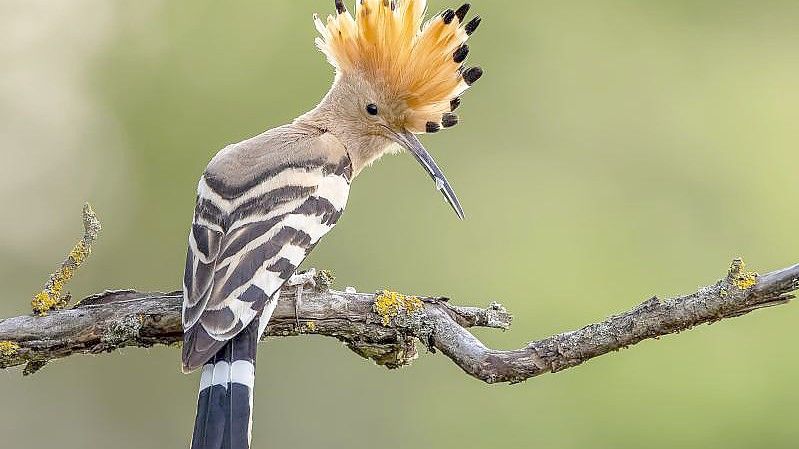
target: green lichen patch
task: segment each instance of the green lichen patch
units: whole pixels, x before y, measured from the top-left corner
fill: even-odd
[[[346,342],[347,346],[356,353],[366,359],[370,359],[380,366],[384,366],[389,369],[395,369],[410,365],[418,356],[414,338],[409,337],[405,337],[392,344],[384,344],[355,340]]]
[[[335,276],[332,271],[328,270],[318,270],[314,280],[315,280],[316,286],[317,291],[326,291],[331,288],[335,280]]]
[[[48,362],[44,360],[32,360],[27,363],[23,369],[23,376],[29,376],[36,373],[44,367]]]
[[[745,262],[740,258],[733,260],[728,274],[728,278],[732,284],[741,290],[746,290],[756,285],[759,274],[755,272],[746,270]]]
[[[404,295],[400,293],[384,290],[377,295],[374,305],[374,310],[381,318],[384,325],[389,325],[391,320],[403,315],[412,315],[417,312],[422,310],[424,307],[422,300],[417,297]]]
[[[0,341],[0,356],[7,357],[11,357],[17,354],[20,348],[19,344],[9,341]]]
[[[131,341],[134,341],[139,336],[139,332],[143,324],[143,318],[139,316],[131,316],[114,323],[106,329],[104,334],[101,337],[101,341],[112,347],[119,347],[124,345]]]

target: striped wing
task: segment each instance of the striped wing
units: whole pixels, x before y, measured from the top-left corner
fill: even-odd
[[[206,173],[200,181],[197,204],[190,236],[184,279],[183,324],[184,328],[183,365],[186,372],[200,367],[231,339],[261,314],[268,302],[276,299],[275,295],[321,238],[333,228],[344,209],[348,197],[351,174],[349,158],[344,158],[337,165],[316,160],[285,164],[271,169],[256,182],[244,188],[230,188]]]

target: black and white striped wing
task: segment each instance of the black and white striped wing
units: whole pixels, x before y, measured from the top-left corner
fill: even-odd
[[[325,164],[315,161],[287,165],[270,171],[269,175],[245,189],[231,189],[216,182],[207,173],[201,180],[198,192],[198,202],[190,235],[184,279],[183,323],[184,329],[183,364],[186,372],[200,367],[231,339],[261,314],[268,302],[276,300],[275,296],[321,238],[333,228],[345,207],[349,192],[351,173],[349,159],[345,158],[337,164]]]

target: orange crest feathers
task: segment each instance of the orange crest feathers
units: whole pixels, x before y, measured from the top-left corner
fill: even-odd
[[[337,15],[327,17],[326,25],[316,16],[314,22],[321,35],[315,43],[339,73],[357,73],[369,80],[374,80],[381,89],[386,89],[388,94],[403,102],[406,108],[403,115],[406,128],[415,132],[435,132],[441,128],[456,125],[458,118],[452,112],[460,103],[459,96],[482,75],[482,69],[475,67],[466,69],[463,65],[469,50],[465,42],[480,23],[479,16],[464,24],[470,4],[465,4],[456,10],[447,10],[423,24],[427,0],[358,0],[354,17],[349,13],[342,0],[335,0]]]

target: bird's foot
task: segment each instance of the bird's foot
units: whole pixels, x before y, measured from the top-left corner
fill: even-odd
[[[295,328],[298,333],[300,329],[299,310],[302,299],[302,295],[305,287],[308,286],[312,288],[316,288],[316,281],[315,279],[317,274],[316,269],[312,268],[304,272],[293,275],[286,283],[287,286],[296,286],[296,291],[294,300],[295,312]]]
[[[300,273],[295,274],[286,282],[286,286],[293,287],[293,286],[302,287],[309,287],[313,288],[316,287],[316,281],[317,271],[314,267],[308,270]]]

